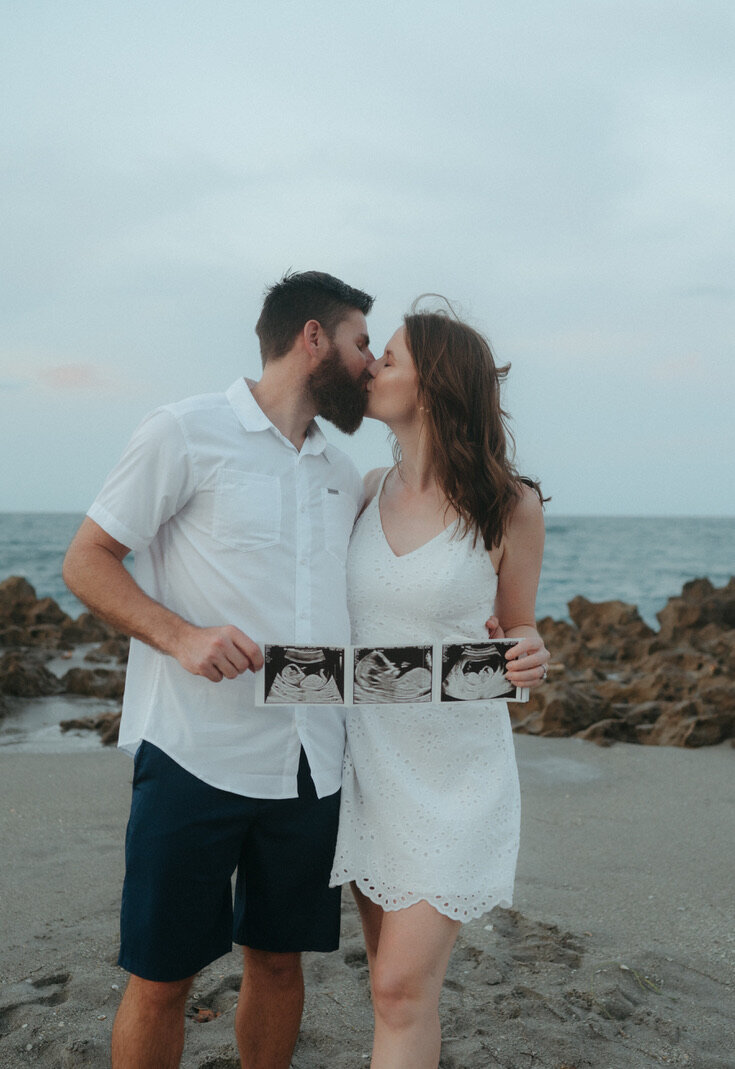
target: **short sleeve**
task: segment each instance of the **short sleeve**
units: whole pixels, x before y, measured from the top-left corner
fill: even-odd
[[[144,419],[134,433],[120,460],[110,473],[87,515],[115,539],[133,551],[144,548],[152,541],[161,526],[184,506],[194,491],[193,465],[181,426],[172,413],[165,408],[157,410]]]

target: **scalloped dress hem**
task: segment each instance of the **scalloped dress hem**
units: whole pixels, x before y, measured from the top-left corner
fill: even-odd
[[[343,871],[338,875],[333,872],[329,883],[333,887],[354,882],[362,894],[386,912],[395,912],[409,907],[423,901],[448,918],[464,923],[478,918],[490,912],[497,907],[512,908],[512,896],[505,892],[487,893],[482,895],[460,896],[448,894],[416,893],[384,888],[380,889],[376,882],[366,877]]]

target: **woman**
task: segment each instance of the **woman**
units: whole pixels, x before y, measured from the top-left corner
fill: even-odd
[[[496,367],[487,341],[449,313],[410,313],[372,369],[367,415],[387,423],[395,438],[395,467],[369,473],[365,480],[367,502],[353,532],[348,561],[348,590],[354,644],[382,646],[460,639],[483,640],[486,624],[497,634],[521,639],[508,655],[506,676],[515,685],[532,688],[544,679],[549,656],[535,628],[534,606],[543,548],[542,500],[538,486],[520,479],[509,459],[498,385],[509,369]],[[439,1063],[441,1037],[437,1005],[450,954],[462,922],[511,901],[520,819],[518,780],[507,708],[503,700],[478,703],[375,705],[349,709],[339,834],[331,884],[351,882],[361,915],[369,961],[375,1024],[371,1069],[430,1069]]]

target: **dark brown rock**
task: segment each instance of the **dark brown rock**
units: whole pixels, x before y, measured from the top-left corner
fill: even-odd
[[[672,702],[651,727],[644,740],[649,744],[695,747],[717,744],[732,736],[734,716],[730,714],[717,715],[707,714],[700,702],[696,701]]]
[[[595,603],[579,595],[568,603],[569,614],[579,630],[580,637],[589,651],[605,662],[636,660],[648,650],[648,644],[655,639],[655,633],[642,619],[636,607],[621,601],[611,601]]]
[[[582,731],[576,733],[576,737],[591,741],[603,746],[609,746],[616,741],[629,742],[634,742],[638,741],[635,727],[624,720],[612,717],[598,721]]]
[[[117,745],[122,714],[121,711],[113,714],[107,714],[109,718],[100,732],[102,745]]]
[[[50,649],[58,649],[63,647],[59,626],[50,624],[37,624],[35,625],[29,625],[26,630],[28,646]]]
[[[684,585],[681,596],[669,599],[666,606],[656,615],[661,625],[659,638],[668,643],[685,639],[690,644],[697,645],[700,634],[707,628],[710,634],[709,625],[714,624],[721,629],[735,629],[735,577],[724,587],[716,589],[708,579],[694,580]]]
[[[515,729],[527,733],[555,737],[573,735],[603,718],[604,714],[602,702],[593,694],[577,685],[560,682],[548,684],[533,691],[529,703],[525,706],[516,706],[514,712],[517,717],[520,713],[524,718]]]
[[[715,659],[722,670],[731,676],[735,676],[735,628],[723,630],[712,624],[707,626],[699,633],[697,645]]]
[[[685,585],[680,597],[671,599],[660,615],[662,630],[655,634],[641,619],[636,607],[617,600],[596,604],[581,596],[568,603],[573,623],[543,618],[537,626],[552,656],[547,684],[533,691],[529,705],[513,707],[514,731],[551,735],[572,734],[606,745],[619,740],[644,744],[695,746],[715,744],[733,736],[735,722],[735,578],[724,587],[716,589],[709,580],[696,580]]]
[[[57,627],[69,618],[51,597],[37,599],[34,588],[22,577],[10,577],[0,584],[0,625],[5,630],[14,627],[22,629],[23,634],[19,636],[21,642],[13,642],[12,636],[4,636],[3,644],[39,645],[46,636],[46,632],[35,633],[37,628]]]
[[[60,627],[61,637],[65,643],[71,646],[92,643],[99,643],[116,636],[117,632],[104,623],[88,613],[83,613],[75,620],[68,618]]]
[[[17,625],[12,625],[0,628],[0,647],[20,647],[32,645],[32,640],[29,632],[24,628]]]
[[[25,611],[36,602],[36,592],[29,582],[22,577],[12,576],[0,583],[0,621],[7,623],[19,623],[25,619]]]
[[[655,701],[648,701],[619,710],[619,713],[629,726],[636,728],[636,729],[644,725],[652,725],[660,716],[664,709],[664,703]],[[619,707],[614,707],[617,713]]]
[[[25,623],[30,626],[41,624],[45,624],[58,625],[65,621],[68,617],[54,600],[50,597],[46,597],[29,606],[25,613]]]
[[[122,670],[71,668],[62,678],[61,683],[65,693],[109,699],[119,699],[123,696],[125,674]]]
[[[118,741],[121,712],[115,713],[105,713],[95,717],[74,718],[61,721],[60,726],[63,733],[71,730],[93,730],[99,733],[103,745],[113,745]]]
[[[577,671],[592,669],[594,665],[594,658],[581,640],[579,632],[577,628],[565,621],[556,621],[549,617],[545,617],[538,621],[537,627],[548,649],[554,651],[554,662]]]
[[[724,679],[720,677],[705,682],[699,687],[698,697],[706,712],[715,715],[735,714],[735,686],[731,679]]]
[[[84,660],[91,663],[107,662],[113,660],[123,663],[127,661],[129,651],[130,639],[124,636],[108,639],[93,649],[86,653]]]
[[[6,695],[21,697],[39,697],[58,693],[63,689],[59,681],[43,664],[35,663],[25,655],[17,652],[5,653],[0,662],[0,691]]]

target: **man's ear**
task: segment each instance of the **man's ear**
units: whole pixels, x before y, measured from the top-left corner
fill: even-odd
[[[313,319],[306,322],[303,329],[302,335],[306,349],[310,356],[315,357],[319,359],[323,356],[327,339],[322,327],[319,321]]]

